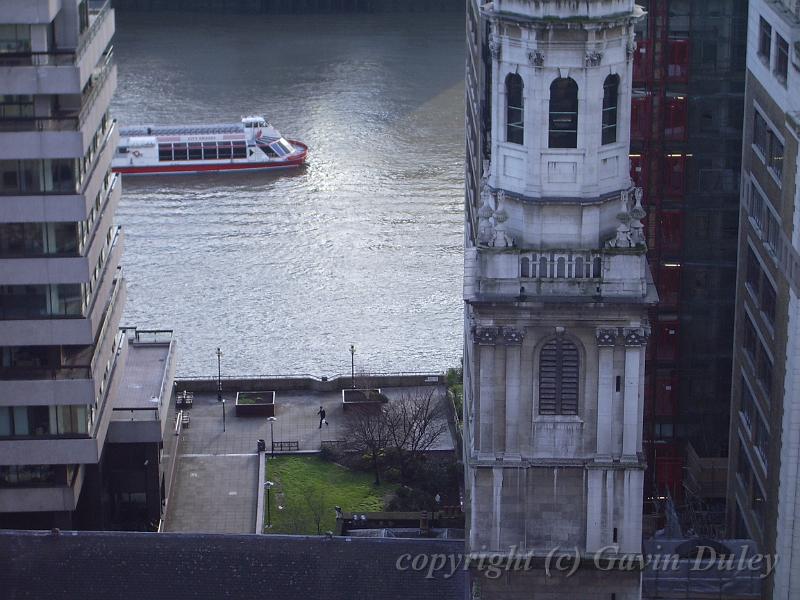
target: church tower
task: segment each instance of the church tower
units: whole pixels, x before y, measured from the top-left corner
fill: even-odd
[[[634,25],[643,12],[630,0],[496,0],[485,4],[468,0],[467,111],[467,180],[465,255],[464,445],[467,499],[467,550],[473,556],[471,577],[473,599],[519,598],[632,600],[640,598],[640,572],[624,568],[640,556],[644,461],[642,455],[644,364],[648,334],[647,308],[658,300],[646,262],[641,189],[633,189],[628,166]],[[580,567],[567,577],[573,563],[561,554],[579,555]]]

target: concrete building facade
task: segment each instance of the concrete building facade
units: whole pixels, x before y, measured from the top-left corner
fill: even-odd
[[[111,45],[114,32],[114,13],[109,3],[84,0],[10,0],[0,4],[0,527],[107,527],[113,519],[111,473],[103,473],[108,442],[120,405],[115,404],[125,386],[125,364],[135,345],[119,327],[125,300],[125,283],[119,266],[124,236],[113,220],[120,197],[120,181],[109,169],[118,138],[117,125],[108,113],[117,78]],[[159,394],[159,402],[169,403],[172,359],[154,367],[170,381]]]
[[[658,300],[646,259],[641,191],[632,187],[629,166],[630,115],[635,24],[643,12],[630,0],[586,2],[498,0],[491,4],[467,3],[467,169],[464,297],[465,301],[464,380],[468,552],[509,559],[521,555],[543,559],[556,547],[575,549],[583,558],[597,554],[637,556],[641,554],[644,463],[642,448],[645,349],[650,330],[646,311]],[[472,571],[473,598],[537,597],[537,590],[548,598],[640,598],[639,571],[602,572],[583,566],[573,577],[549,577],[537,570],[512,570],[509,577],[488,578],[478,569]]]
[[[775,575],[768,582],[767,597],[783,600],[800,596],[800,527],[795,516],[800,508],[800,405],[797,401],[800,388],[800,192],[798,187],[800,124],[800,5],[794,1],[752,0],[749,9],[748,39],[737,289],[728,487],[728,521],[732,532],[755,539],[763,552],[779,555]]]

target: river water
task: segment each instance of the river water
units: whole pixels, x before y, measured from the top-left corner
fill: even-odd
[[[216,347],[223,348],[223,374],[238,375],[305,373],[328,375],[350,372],[350,344],[354,344],[357,371],[438,371],[459,363],[462,337],[463,141],[464,16],[456,13],[293,16],[189,15],[118,13],[115,46],[120,83],[112,111],[121,124],[234,122],[245,114],[264,113],[285,136],[307,142],[311,153],[306,169],[282,174],[239,174],[124,178],[118,221],[127,232],[123,265],[129,289],[124,324],[175,329],[179,347],[179,375],[216,375]]]

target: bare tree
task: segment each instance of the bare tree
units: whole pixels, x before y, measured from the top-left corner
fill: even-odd
[[[386,450],[389,439],[387,424],[383,407],[379,410],[372,407],[352,407],[348,412],[347,426],[345,433],[345,438],[349,447],[353,450],[369,456],[375,475],[375,485],[380,485],[380,458]]]
[[[296,500],[287,504],[281,509],[284,514],[284,518],[286,522],[290,534],[301,534],[305,533],[305,529],[304,512],[298,502],[300,502]]]
[[[398,400],[390,402],[384,414],[387,424],[388,446],[397,450],[400,463],[401,478],[405,481],[409,473],[409,467],[416,463],[422,454],[434,447],[448,429],[448,425],[442,404],[442,399],[435,388],[418,388],[410,392],[403,394]]]
[[[316,526],[317,534],[321,534],[321,524],[326,512],[332,510],[329,504],[324,488],[320,485],[314,485],[304,489],[304,500],[309,511],[312,520]]]

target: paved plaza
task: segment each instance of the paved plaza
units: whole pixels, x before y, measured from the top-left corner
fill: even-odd
[[[213,393],[195,394],[193,408],[189,410],[190,426],[183,430],[179,447],[175,480],[167,509],[164,529],[175,532],[251,533],[255,530],[258,478],[257,439],[265,439],[268,451],[270,447],[270,425],[264,416],[235,417],[235,392],[225,392],[225,431],[223,431],[223,408]],[[299,452],[317,452],[324,441],[338,441],[344,439],[346,412],[342,410],[341,392],[324,392],[296,391],[277,393],[276,398],[276,421],[273,427],[275,441],[298,442]],[[400,387],[382,389],[391,401],[413,392],[415,388]],[[445,450],[454,448],[449,429],[435,449]],[[329,425],[319,428],[319,418],[316,413],[321,405],[325,408]],[[444,388],[440,385],[437,392],[443,396]]]

